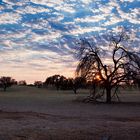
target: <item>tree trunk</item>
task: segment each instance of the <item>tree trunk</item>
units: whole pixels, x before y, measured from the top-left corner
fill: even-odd
[[[6,91],[6,86],[4,86],[3,90]]]
[[[110,104],[111,102],[111,88],[106,88],[106,103]]]
[[[77,94],[77,89],[75,88],[73,88],[74,93]]]

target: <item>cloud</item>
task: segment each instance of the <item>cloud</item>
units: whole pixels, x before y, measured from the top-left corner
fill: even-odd
[[[108,26],[112,25],[117,24],[120,22],[121,22],[125,21],[123,19],[116,16],[117,15],[112,15],[104,24],[104,26]]]
[[[99,10],[101,12],[108,15],[111,13],[114,7],[112,6],[108,6],[108,4],[106,5],[100,5]]]
[[[100,27],[83,27],[77,26],[77,28],[70,31],[70,34],[75,35],[83,34],[93,32],[97,32],[101,31],[106,30],[106,28]]]
[[[18,24],[21,20],[21,16],[17,13],[11,13],[13,12],[9,13],[11,12],[6,12],[4,13],[0,13],[0,24]]]
[[[47,8],[41,7],[37,6],[39,7],[35,7],[27,5],[24,9],[21,7],[16,10],[17,13],[22,14],[33,14],[42,13],[46,13],[51,12],[51,10]]]
[[[76,12],[73,6],[72,6],[68,4],[64,4],[60,5],[55,7],[55,8],[57,11],[64,12],[72,14]]]
[[[134,0],[119,0],[123,3],[124,2],[134,2]]]
[[[81,1],[85,4],[89,4],[93,1],[91,0],[83,0]]]
[[[80,23],[85,22],[89,23],[90,22],[96,23],[94,22],[99,22],[106,19],[105,16],[106,15],[101,15],[103,14],[100,15],[90,16],[83,18],[77,18],[73,21]]]
[[[120,4],[115,1],[112,1],[108,4],[116,8],[117,11],[120,17],[124,20],[128,20],[130,23],[135,24],[140,24],[139,20],[140,21],[139,13],[140,11],[140,8],[128,9],[128,12],[125,12],[121,7],[121,5],[118,5]],[[124,1],[120,1],[123,2],[133,2],[133,0],[122,0]]]
[[[54,0],[49,1],[51,0],[32,0],[30,1],[36,4],[47,5],[51,7],[52,5],[52,7],[56,5],[61,5],[62,4],[64,0],[56,0],[58,1]]]
[[[120,14],[121,18],[125,20],[127,20],[131,23],[136,24],[140,24],[140,17],[138,16],[140,11],[140,9],[135,10],[137,9],[133,10],[132,10],[128,13],[126,13],[118,7],[117,9],[119,14]],[[138,11],[139,11],[139,12],[138,13]]]
[[[62,36],[60,32],[56,31],[58,32],[55,31],[53,32],[51,32],[43,35],[39,35],[35,33],[32,33],[31,36],[31,40],[35,42],[42,42],[46,41],[51,42],[57,39],[58,38],[60,38]]]

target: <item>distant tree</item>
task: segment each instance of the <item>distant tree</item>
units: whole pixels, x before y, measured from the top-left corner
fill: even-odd
[[[34,86],[35,86],[39,88],[41,88],[43,86],[43,82],[41,81],[36,81],[34,82]]]
[[[18,85],[23,86],[27,85],[26,81],[24,80],[22,80],[18,82]]]
[[[73,79],[73,90],[75,94],[77,94],[77,90],[80,88],[84,88],[86,85],[86,81],[85,77],[75,77],[77,78]]]
[[[0,87],[2,87],[5,92],[7,88],[12,86],[13,85],[18,83],[14,80],[16,79],[12,79],[11,77],[6,77],[4,76],[0,78]]]
[[[82,77],[76,77],[75,79],[71,78],[67,78],[62,75],[54,75],[49,77],[48,77],[44,83],[44,85],[49,86],[47,85],[51,85],[54,86],[57,90],[61,89],[62,90],[73,90],[76,95],[78,89],[80,88],[84,88],[86,84],[86,79]]]
[[[105,90],[106,96],[106,103],[111,103],[112,97],[112,90],[113,88],[117,89],[120,85],[124,83],[132,77],[136,71],[136,68],[135,70],[133,64],[134,60],[130,57],[134,55],[134,53],[129,51],[126,49],[124,44],[127,44],[128,37],[125,31],[123,29],[121,32],[115,35],[112,35],[108,38],[110,38],[111,45],[105,50],[103,47],[97,46],[93,42],[89,41],[86,39],[81,39],[79,46],[77,50],[78,57],[80,61],[77,67],[77,74],[81,76],[81,77],[85,77],[87,81],[92,81],[95,77],[99,77],[98,78],[102,84],[102,86]],[[110,62],[110,63],[105,62],[106,57],[107,58],[108,58]],[[135,57],[137,57],[138,61],[140,62],[139,56],[135,54]],[[131,67],[132,70],[128,69]],[[138,72],[139,74],[139,70],[138,68]]]
[[[51,82],[51,77],[47,77],[44,83],[43,82],[43,86],[48,87],[48,86]]]
[[[50,85],[54,86],[57,90],[61,89],[64,83],[64,82],[67,78],[61,75],[55,75],[48,77],[44,83],[44,84],[48,86],[49,85]]]
[[[73,83],[74,79],[72,78],[68,78],[67,81],[67,83],[65,87],[67,88],[65,89],[72,90],[73,90],[73,86],[74,82]]]
[[[68,79],[65,77],[61,75],[59,81],[58,80],[59,88],[59,89],[64,90],[70,89],[70,79]]]

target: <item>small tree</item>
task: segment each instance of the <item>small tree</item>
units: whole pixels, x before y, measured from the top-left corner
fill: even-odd
[[[130,61],[131,60],[133,61],[131,57],[133,53],[131,51],[131,56],[130,53],[124,46],[123,43],[128,40],[128,36],[126,34],[124,30],[119,33],[120,34],[110,36],[110,40],[111,44],[112,45],[108,46],[108,50],[106,50],[102,47],[94,45],[96,44],[85,39],[81,39],[79,46],[77,50],[78,57],[80,61],[77,67],[77,72],[80,76],[84,77],[89,81],[93,80],[95,77],[99,77],[103,87],[104,87],[106,95],[106,103],[111,103],[112,95],[112,89],[115,88],[119,88],[117,87],[127,81],[131,76],[132,78],[132,71],[129,70],[130,66],[131,66],[134,71],[133,70],[133,74],[136,70],[134,70],[134,67]],[[109,63],[104,60],[107,58],[109,59]]]
[[[0,86],[2,87],[5,92],[7,88],[12,86],[13,85],[18,83],[14,80],[16,79],[12,79],[11,77],[6,77],[4,76],[0,78]]]
[[[25,80],[22,80],[18,82],[18,85],[22,86],[26,86],[27,84]]]
[[[75,77],[77,78],[73,79],[73,90],[75,94],[77,94],[77,90],[80,88],[84,88],[86,85],[86,79],[83,77]]]
[[[41,81],[36,81],[34,82],[34,86],[35,86],[39,88],[41,88],[43,86],[43,82]]]

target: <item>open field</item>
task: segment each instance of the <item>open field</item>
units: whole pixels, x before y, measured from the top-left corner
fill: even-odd
[[[111,140],[140,140],[140,94],[138,90],[134,91],[122,91],[122,95],[121,93],[120,96],[122,103],[114,104],[110,105],[104,104],[97,104],[77,102],[76,99],[80,97],[86,96],[86,91],[80,91],[78,95],[74,95],[72,91],[59,91],[43,89],[40,89],[32,87],[24,87],[13,87],[9,88],[7,92],[0,91],[0,140],[66,140],[106,140],[107,137],[111,137]]]

